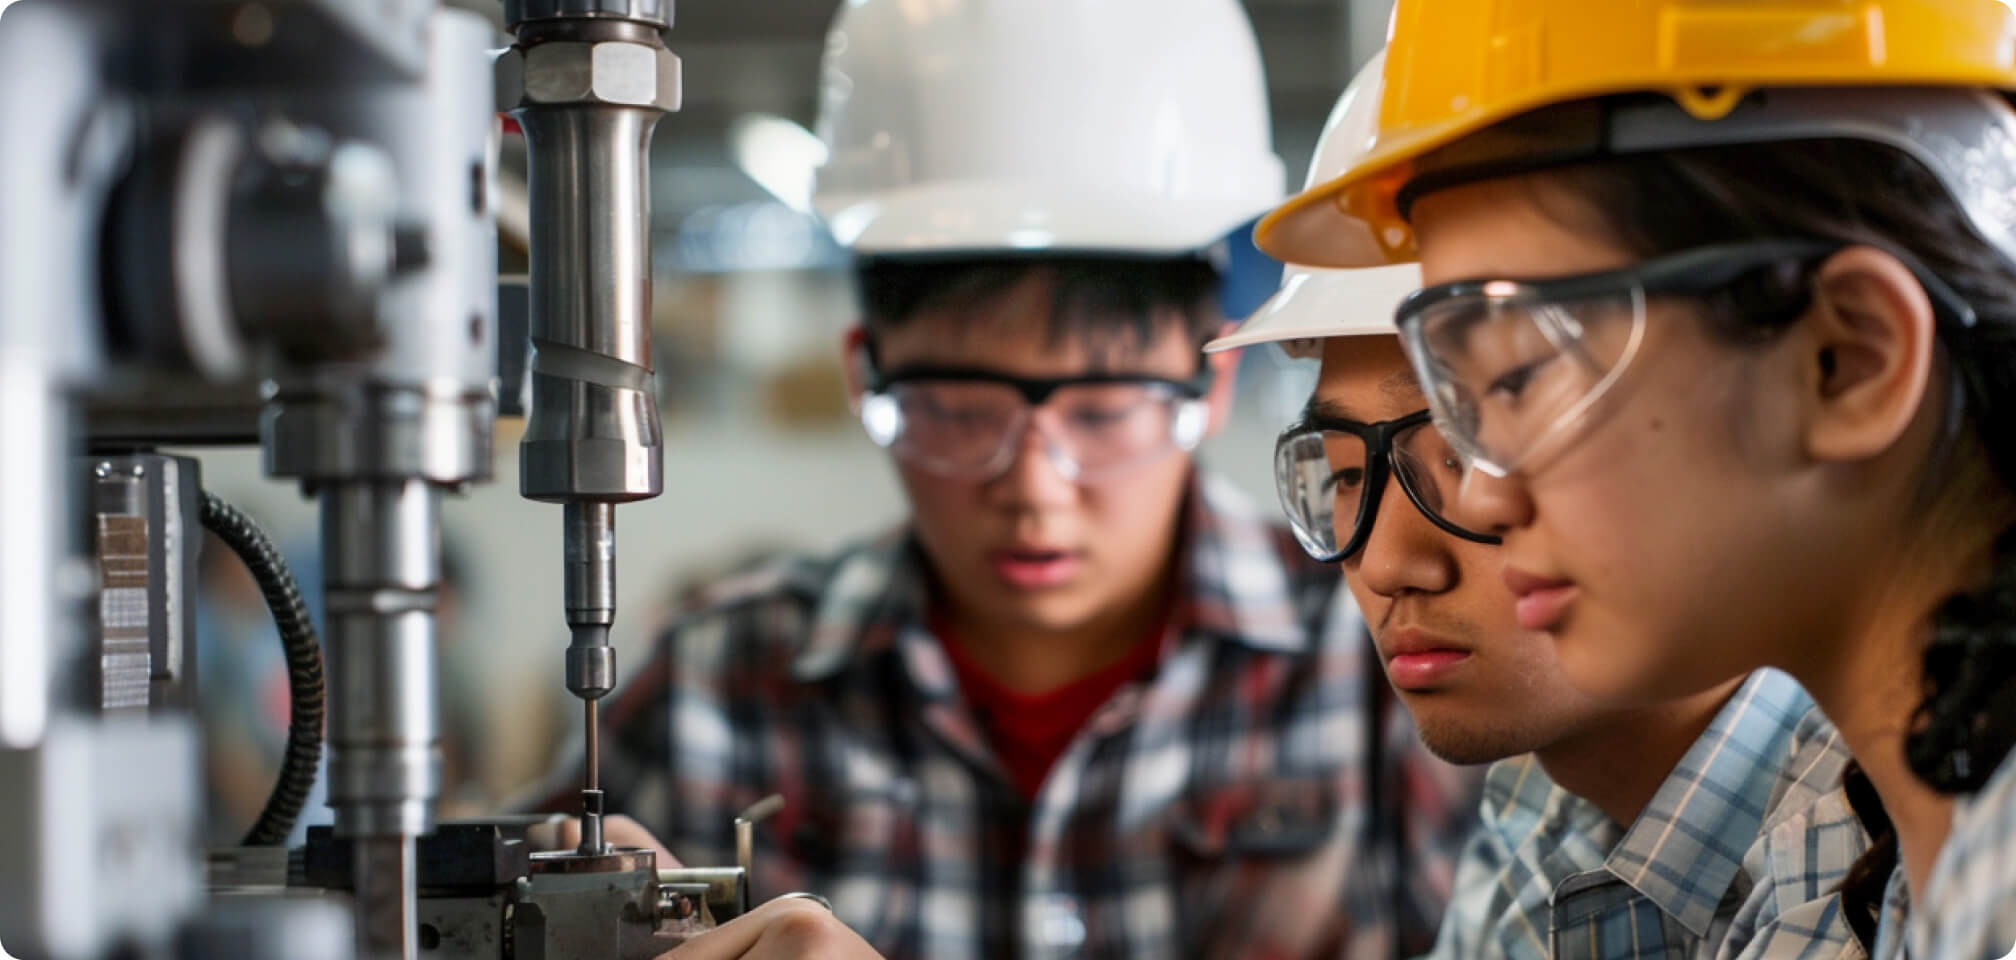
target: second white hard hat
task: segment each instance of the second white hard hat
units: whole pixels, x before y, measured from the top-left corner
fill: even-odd
[[[1272,146],[1264,77],[1251,24],[1236,0],[847,0],[826,39],[817,132],[829,154],[817,175],[814,203],[840,243],[860,253],[933,255],[1026,251],[1178,255],[1206,248],[1282,199],[1285,174]]]
[[[1308,340],[1332,337],[1398,333],[1393,319],[1399,302],[1422,285],[1418,263],[1355,269],[1322,269],[1288,265],[1281,290],[1232,333],[1205,345],[1209,353],[1262,343]],[[1377,128],[1385,55],[1382,49],[1359,72],[1335,104],[1317,144],[1308,179],[1310,185],[1327,182],[1359,160],[1371,148]]]

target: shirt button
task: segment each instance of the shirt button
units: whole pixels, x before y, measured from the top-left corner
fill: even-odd
[[[1086,938],[1086,928],[1079,903],[1075,898],[1060,893],[1041,897],[1036,907],[1032,932],[1037,943],[1050,950],[1071,951],[1082,945]]]

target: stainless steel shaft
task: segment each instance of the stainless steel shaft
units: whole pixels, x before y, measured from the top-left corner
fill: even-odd
[[[414,838],[399,836],[373,836],[359,839],[354,850],[353,871],[360,955],[368,960],[395,957],[415,957],[418,950],[418,921],[411,906],[417,895],[417,854]]]
[[[521,454],[521,494],[530,499],[563,504],[564,607],[571,640],[565,659],[567,689],[585,701],[586,774],[583,786],[582,853],[602,852],[596,701],[615,687],[615,657],[608,640],[616,605],[614,505],[658,496],[662,489],[662,444],[650,351],[651,293],[649,145],[658,117],[680,106],[680,62],[664,46],[662,33],[670,24],[670,4],[652,0],[506,0],[506,14],[518,41],[497,63],[499,103],[517,119],[527,139],[531,245],[529,263],[531,399]]]
[[[440,771],[435,612],[439,573],[439,490],[423,480],[345,482],[325,489],[322,500],[327,621],[326,649],[332,699],[327,734],[329,749],[329,801],[341,832],[358,837],[355,883],[360,950],[369,958],[415,957],[414,838],[432,828],[432,799],[439,794]]]
[[[584,701],[585,754],[581,835],[578,852],[588,856],[600,855],[606,852],[603,827],[604,795],[600,788],[599,769],[599,700],[591,698]]]
[[[656,103],[615,103],[595,96],[598,87],[638,86],[639,97],[651,89],[651,71],[658,69],[656,32],[631,24],[598,24],[600,43],[548,37],[522,53],[524,97],[561,94],[561,80],[541,71],[618,69],[609,63],[627,61],[644,77],[589,77],[582,97],[562,102],[529,101],[514,111],[527,138],[530,206],[531,407],[521,448],[521,493],[529,499],[563,503],[619,503],[654,497],[662,490],[661,427],[651,385],[648,145],[661,109]]]
[[[429,801],[437,795],[439,776],[435,606],[439,575],[439,491],[422,480],[348,482],[326,489],[322,500],[327,621],[327,652],[333,700],[328,728],[330,799],[347,831],[360,835],[416,835],[430,828]]]
[[[594,700],[612,691],[615,680],[615,658],[608,641],[616,606],[615,504],[599,502],[569,502],[563,507],[563,599],[566,622],[570,629],[570,645],[566,655],[566,681],[568,689],[581,698]]]

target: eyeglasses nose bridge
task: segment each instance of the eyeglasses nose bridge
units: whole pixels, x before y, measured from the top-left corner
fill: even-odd
[[[1051,429],[1039,423],[1040,405],[1024,407],[1018,420],[1005,434],[994,467],[986,473],[988,482],[999,480],[1013,470],[1030,451],[1030,435],[1034,433],[1044,456],[1062,478],[1076,483],[1084,469],[1071,455],[1062,441],[1055,436]]]

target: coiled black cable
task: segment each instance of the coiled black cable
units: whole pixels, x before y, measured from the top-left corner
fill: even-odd
[[[284,651],[288,673],[291,704],[286,751],[276,783],[259,816],[242,841],[245,846],[284,845],[315,783],[322,750],[325,695],[321,645],[295,578],[277,548],[249,516],[207,491],[201,494],[200,521],[245,563],[273,616]]]

